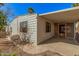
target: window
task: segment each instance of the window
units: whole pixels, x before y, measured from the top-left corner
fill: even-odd
[[[23,21],[25,22],[20,22],[20,32],[27,32],[27,21]]]
[[[46,32],[51,32],[51,24],[48,22],[46,22]]]

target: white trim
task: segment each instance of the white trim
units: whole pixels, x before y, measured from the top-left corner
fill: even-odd
[[[51,14],[56,13],[68,11],[73,10],[79,9],[79,6],[76,7],[70,8],[69,8],[61,10],[51,12],[40,14],[38,15],[41,16]]]
[[[76,22],[74,20],[74,42],[77,43],[78,43],[76,39],[75,38],[76,34],[75,30],[76,32],[76,27],[75,29],[76,25]]]

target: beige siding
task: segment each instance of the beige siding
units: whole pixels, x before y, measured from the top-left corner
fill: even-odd
[[[16,33],[20,34],[21,33],[20,30],[20,22],[27,21],[28,33],[30,36],[30,42],[35,42],[36,45],[37,43],[37,18],[36,20],[37,15],[35,13],[34,15],[30,15],[20,16],[15,19],[11,24],[12,29],[12,33],[18,34]]]
[[[21,33],[20,30],[20,22],[27,21],[28,25],[27,24],[28,28],[28,34],[31,34],[30,38],[30,42],[34,41],[36,45],[39,43],[44,41],[52,37],[53,35],[54,37],[54,25],[52,21],[42,18],[39,17],[38,19],[36,14],[34,15],[30,15],[20,16],[16,18],[15,17],[15,21],[14,19],[12,23],[11,22],[12,32],[14,34],[20,34]],[[47,33],[44,31],[46,30],[45,27],[46,24],[44,23],[48,22],[51,23],[51,32]]]
[[[10,26],[12,29],[12,35],[17,34],[17,18],[16,18],[11,22]]]
[[[78,20],[75,24],[76,28],[76,32],[79,32],[79,22]]]
[[[54,37],[54,25],[52,21],[39,17],[38,16],[38,20],[37,27],[38,25],[37,30],[37,39],[38,37],[37,41],[38,45],[41,41],[42,42],[52,37],[53,35]],[[46,24],[44,23],[48,22],[51,23],[51,32],[47,33],[44,31],[46,30],[45,27]]]

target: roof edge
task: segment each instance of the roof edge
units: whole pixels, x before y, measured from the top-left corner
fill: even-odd
[[[67,11],[78,9],[79,9],[79,6],[78,6],[76,7],[75,7],[64,9],[56,11],[46,13],[40,14],[39,15],[39,16],[48,15],[49,14],[62,12]]]

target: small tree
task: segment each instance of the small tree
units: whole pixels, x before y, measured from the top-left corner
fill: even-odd
[[[0,11],[0,31],[6,30],[5,29],[6,24],[7,26],[7,21],[6,23],[7,18],[5,14],[4,15],[3,11]]]
[[[0,7],[4,6],[4,3],[0,3]]]
[[[33,8],[28,8],[28,10],[29,14],[33,14],[35,12]]]
[[[9,17],[14,17],[15,16],[13,12],[12,14],[12,11],[13,9],[7,6],[8,7],[4,7],[6,8],[6,10],[2,9],[0,11],[0,31],[3,30],[5,30],[6,25],[10,24],[9,23]],[[6,4],[2,3],[0,3],[0,8],[5,6]]]
[[[4,3],[0,3],[0,5],[2,5],[3,7]]]
[[[3,31],[5,27],[6,23],[7,16],[6,18],[6,16],[3,12],[3,11],[0,10],[0,31]],[[0,7],[4,6],[4,3],[0,3]]]
[[[1,6],[4,6],[4,3],[0,3]]]
[[[73,3],[72,6],[75,7],[79,6],[79,3]]]

